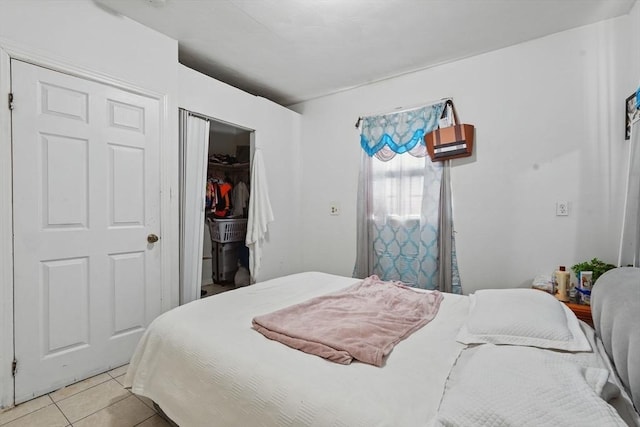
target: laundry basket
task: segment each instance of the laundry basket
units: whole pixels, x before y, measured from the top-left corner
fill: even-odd
[[[221,243],[236,242],[244,241],[245,239],[247,227],[247,219],[209,219],[209,227],[212,241]]]

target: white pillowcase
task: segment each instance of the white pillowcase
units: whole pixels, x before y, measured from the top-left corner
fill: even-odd
[[[592,366],[582,366],[574,354],[572,360],[557,352],[521,346],[496,346],[488,344],[463,350],[458,360],[450,372],[435,420],[428,426],[572,426],[576,427],[593,426],[621,427],[627,425],[613,406],[609,405],[603,395],[611,384],[607,381],[610,375],[608,370]]]
[[[579,322],[574,313],[564,304],[551,295],[541,291],[529,289],[490,289],[477,291],[470,296],[470,309],[468,319],[457,335],[457,341],[466,344],[479,344],[486,343],[528,346],[569,351],[592,351],[591,347],[580,327]]]

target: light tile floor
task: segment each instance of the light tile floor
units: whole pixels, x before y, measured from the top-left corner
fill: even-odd
[[[68,426],[79,427],[161,427],[170,426],[156,412],[151,401],[145,397],[136,395],[125,389],[122,385],[123,380],[128,364],[74,384],[0,412],[0,427],[64,427]]]

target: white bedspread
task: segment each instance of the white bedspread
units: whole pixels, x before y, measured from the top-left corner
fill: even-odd
[[[619,389],[608,383],[609,371],[603,368],[592,366],[583,366],[561,352],[524,346],[497,346],[489,343],[464,350],[451,373],[437,418],[432,426],[573,426],[578,427],[627,426],[616,411],[605,399],[610,394],[619,394]]]
[[[640,427],[640,418],[606,354],[602,343],[596,336],[595,331],[584,322],[579,323],[593,352],[567,352],[519,346],[497,346],[490,344],[470,347],[462,351],[449,376],[437,416],[429,425],[438,426],[474,427],[479,426],[591,426],[595,427],[623,425]]]
[[[320,273],[303,273],[261,283],[190,303],[162,315],[152,323],[141,340],[125,378],[125,383],[133,392],[150,398],[160,405],[167,415],[182,427],[219,426],[424,426],[436,413],[447,377],[463,346],[454,339],[468,312],[468,299],[462,296],[446,294],[435,319],[396,346],[382,368],[360,363],[341,365],[292,349],[266,338],[251,328],[251,319],[258,314],[266,313],[350,286],[359,280]]]

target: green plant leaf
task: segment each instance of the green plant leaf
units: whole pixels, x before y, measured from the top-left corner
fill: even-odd
[[[608,263],[602,261],[597,258],[593,258],[592,260],[579,263],[571,267],[577,278],[581,271],[593,271],[593,281],[594,283],[601,274],[616,267],[615,265]]]

